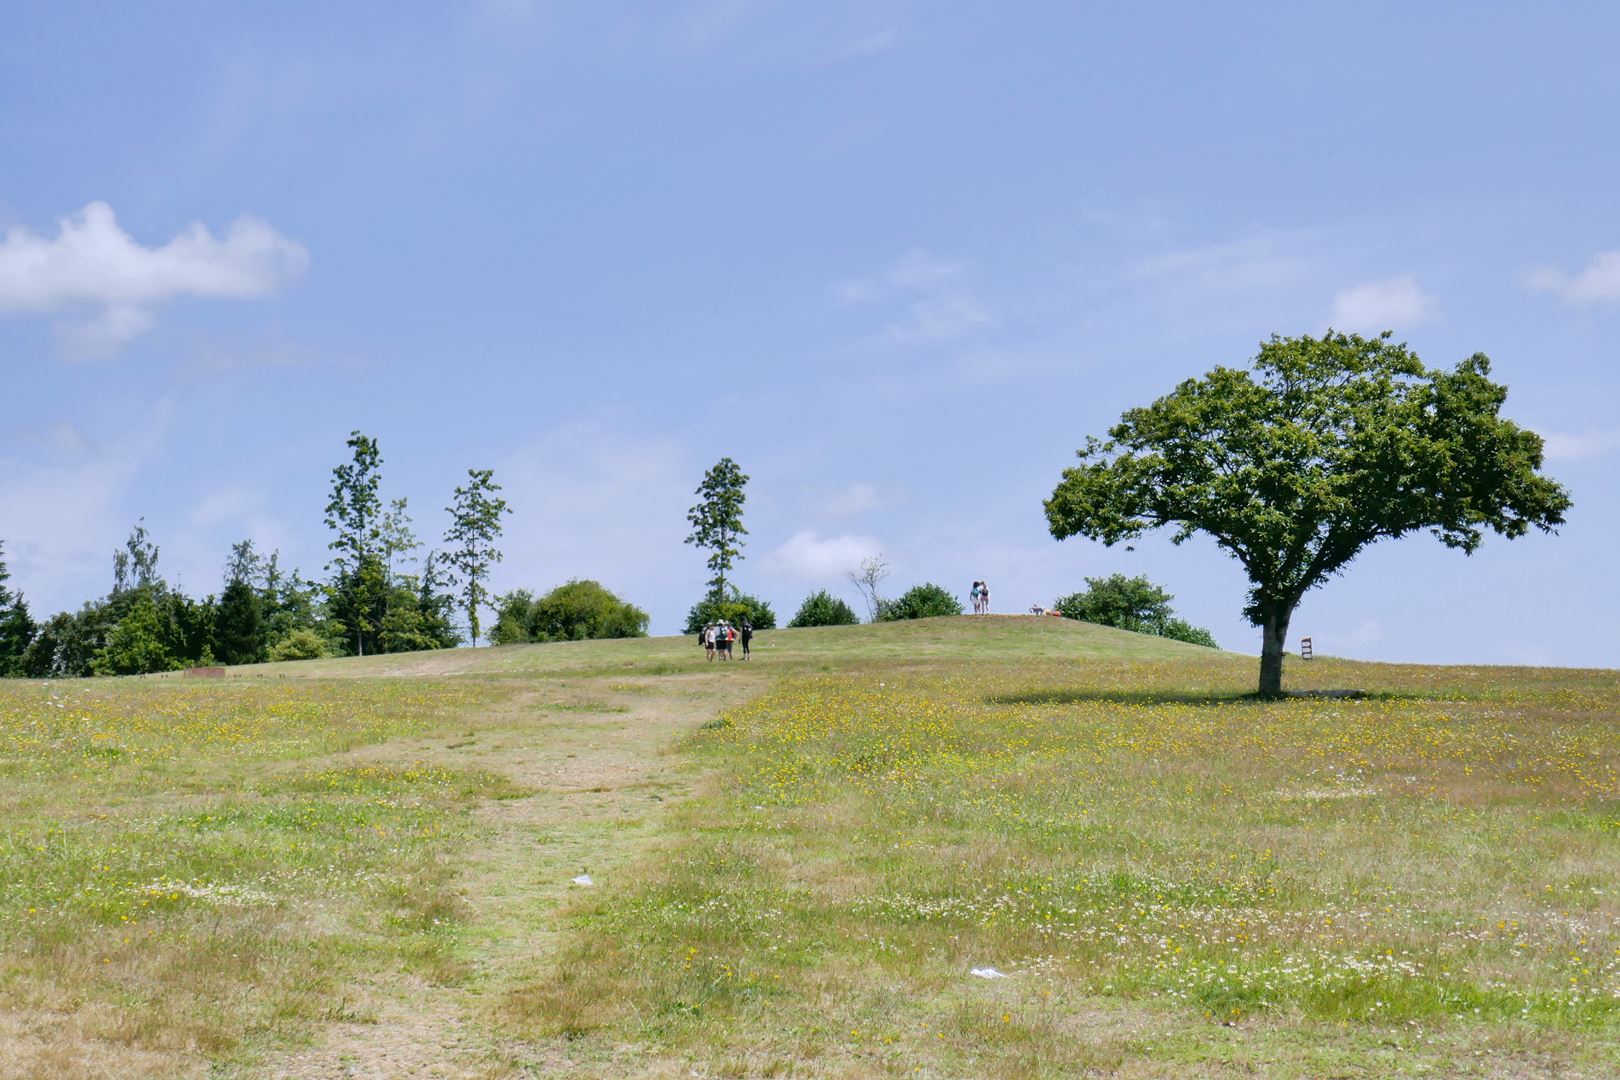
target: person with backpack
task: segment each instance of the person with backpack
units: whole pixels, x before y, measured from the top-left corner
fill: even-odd
[[[753,628],[750,621],[745,618],[742,624],[740,634],[740,640],[742,648],[742,660],[750,660],[750,651],[751,639],[753,635]]]
[[[982,614],[980,582],[975,580],[970,591],[970,598],[973,610],[975,615]]]

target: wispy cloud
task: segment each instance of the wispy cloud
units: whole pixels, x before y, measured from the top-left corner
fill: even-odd
[[[946,342],[965,336],[993,321],[988,311],[969,290],[958,289],[919,299],[908,304],[904,316],[889,323],[886,329],[891,339],[898,343],[908,345]]]
[[[991,312],[968,284],[966,268],[962,263],[943,259],[921,248],[905,252],[880,272],[863,277],[840,280],[832,285],[832,293],[840,303],[854,305],[886,305],[891,313],[883,332],[891,343],[908,346],[938,344],[962,338],[995,323]]]
[[[1373,333],[1394,329],[1403,329],[1435,318],[1440,311],[1437,299],[1420,287],[1414,276],[1408,274],[1388,279],[1366,282],[1340,291],[1334,297],[1330,325],[1337,329]]]
[[[870,55],[885,52],[893,48],[898,39],[897,31],[891,27],[861,37],[851,42],[845,51],[854,55]]]
[[[1620,249],[1594,254],[1584,268],[1573,275],[1553,266],[1534,267],[1524,275],[1523,283],[1530,291],[1553,293],[1570,303],[1587,305],[1620,301]]]
[[[855,482],[823,499],[821,505],[824,512],[834,516],[851,516],[875,509],[882,505],[884,500],[875,486],[865,482]]]
[[[828,580],[840,578],[845,572],[856,567],[863,559],[876,556],[882,551],[877,539],[864,535],[844,534],[822,538],[813,529],[797,532],[764,558],[766,570],[798,578]]]
[[[307,267],[308,251],[259,219],[244,216],[231,223],[220,237],[196,222],[160,247],[144,247],[119,226],[110,205],[94,201],[77,214],[59,220],[56,236],[48,238],[21,227],[10,229],[0,241],[0,313],[40,314],[91,309],[94,313],[57,326],[57,342],[65,355],[78,360],[111,356],[155,324],[152,307],[181,297],[248,299],[270,296]]]
[[[1549,460],[1570,460],[1602,456],[1620,449],[1620,429],[1602,431],[1591,431],[1583,433],[1555,433],[1544,436],[1544,455]]]
[[[1301,236],[1269,229],[1254,229],[1236,239],[1218,244],[1175,250],[1137,258],[1126,266],[1126,276],[1182,292],[1219,293],[1254,290],[1293,284],[1316,268],[1316,262],[1301,249]]]

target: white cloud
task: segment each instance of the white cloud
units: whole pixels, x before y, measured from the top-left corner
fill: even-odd
[[[869,304],[888,300],[897,310],[884,329],[890,343],[905,345],[937,344],[961,338],[994,322],[990,312],[964,282],[965,266],[940,259],[922,249],[913,249],[900,255],[884,271],[867,277],[846,279],[833,284],[833,296],[844,304]]]
[[[965,336],[993,321],[989,313],[971,292],[964,290],[952,290],[947,292],[915,301],[909,305],[903,318],[889,323],[886,329],[891,339],[901,344],[923,344],[944,342]]]
[[[1261,229],[1254,230],[1235,240],[1219,244],[1167,252],[1134,260],[1126,268],[1127,277],[1151,283],[1156,287],[1182,293],[1229,293],[1288,286],[1315,270],[1316,262],[1301,251],[1303,235]]]
[[[904,289],[920,289],[934,287],[962,275],[963,269],[961,265],[940,260],[921,249],[914,249],[897,258],[885,275],[890,283]]]
[[[826,513],[837,516],[851,516],[869,511],[881,505],[883,501],[877,489],[868,482],[856,482],[843,489],[830,495],[822,501],[822,508]]]
[[[150,330],[156,321],[146,309],[126,304],[117,304],[106,308],[96,316],[84,321],[60,323],[53,330],[59,352],[71,360],[88,360],[105,359],[115,355],[131,341]]]
[[[863,559],[879,555],[881,548],[877,541],[869,536],[848,534],[821,538],[811,529],[796,533],[764,559],[766,570],[791,576],[813,579],[829,579],[841,577],[845,572],[856,567]]]
[[[99,307],[92,317],[57,327],[58,340],[66,355],[83,358],[108,356],[153,325],[152,307],[182,297],[245,299],[270,296],[307,267],[307,250],[251,216],[237,219],[218,238],[200,223],[193,223],[161,247],[144,247],[119,227],[111,207],[95,201],[76,214],[60,220],[55,238],[42,236],[24,228],[11,228],[0,241],[0,313],[37,314]]]
[[[841,303],[850,304],[869,303],[882,297],[882,289],[877,283],[869,279],[846,279],[834,283],[831,290],[835,298]]]
[[[1595,253],[1584,269],[1572,276],[1557,268],[1545,266],[1531,269],[1524,277],[1524,283],[1531,291],[1556,293],[1569,303],[1590,304],[1620,301],[1620,250]]]
[[[1432,295],[1424,291],[1410,274],[1384,280],[1363,283],[1341,291],[1334,298],[1330,325],[1337,329],[1373,333],[1391,329],[1403,329],[1434,318],[1439,312],[1438,303]]]
[[[1620,449],[1620,429],[1572,434],[1549,434],[1544,437],[1544,454],[1547,460],[1570,460],[1601,456]]]

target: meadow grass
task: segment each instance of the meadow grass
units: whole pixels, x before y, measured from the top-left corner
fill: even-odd
[[[463,974],[452,936],[460,901],[447,857],[466,836],[469,809],[481,798],[522,793],[502,776],[452,770],[427,761],[392,767],[337,763],[336,754],[423,731],[498,697],[500,690],[474,683],[359,682],[234,685],[128,680],[53,683],[0,682],[0,987],[14,1035],[0,1074],[42,1076],[173,1069],[200,1056],[222,1064],[244,1056],[258,1039],[300,1036],[310,1025],[347,1013],[346,986],[364,970],[408,970],[430,980],[451,981]]]
[[[1205,662],[957,663],[949,671],[790,677],[692,737],[691,750],[713,769],[710,789],[677,810],[664,846],[644,861],[640,885],[578,905],[573,943],[550,977],[510,995],[507,1020],[522,1029],[693,1058],[722,1074],[1067,1075],[1088,1069],[1150,1075],[1259,1070],[1282,1076],[1479,1070],[1519,1076],[1613,1060],[1620,1028],[1620,752],[1611,733],[1620,687],[1615,673],[1385,667],[1327,662],[1294,673],[1296,684],[1355,679],[1378,693],[1371,700],[1245,700],[1254,663],[1213,656]],[[973,978],[986,965],[1009,978]]]
[[[1365,689],[1366,699],[1253,700],[1254,659],[1050,619],[963,619],[761,635],[755,664],[708,665],[688,638],[550,645],[266,666],[217,680],[170,678],[0,685],[0,1076],[687,1075],[1164,1076],[1609,1075],[1620,1045],[1620,750],[1612,735],[1620,678],[1614,671],[1378,665],[1323,659],[1289,668],[1291,687]]]

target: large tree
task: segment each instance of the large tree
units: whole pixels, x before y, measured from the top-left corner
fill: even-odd
[[[742,511],[746,498],[744,488],[749,479],[730,457],[723,457],[715,466],[708,470],[696,492],[701,500],[689,510],[688,519],[693,529],[685,542],[710,551],[706,565],[715,576],[708,582],[710,599],[715,602],[725,601],[726,595],[726,576],[736,560],[741,559],[742,537],[748,534],[742,523]]]
[[[1252,582],[1244,614],[1263,630],[1259,690],[1265,696],[1281,694],[1282,664],[1290,618],[1304,593],[1334,576],[1373,542],[1428,529],[1445,545],[1472,553],[1488,529],[1510,538],[1556,529],[1571,504],[1563,487],[1541,474],[1543,449],[1541,437],[1500,416],[1507,388],[1491,380],[1488,357],[1476,353],[1449,371],[1430,369],[1387,332],[1371,339],[1328,331],[1323,337],[1270,338],[1247,370],[1218,367],[1145,407],[1128,410],[1104,441],[1091,437],[1044,506],[1054,537],[1085,536],[1111,546],[1169,526],[1177,544],[1202,531],[1239,561]]]
[[[332,485],[324,521],[334,535],[328,546],[334,554],[327,567],[333,576],[327,587],[332,613],[345,629],[357,655],[365,654],[367,640],[373,637],[381,620],[387,573],[382,560],[382,510],[379,492],[381,459],[377,441],[355,429],[345,444],[352,450],[352,460],[333,469]]]
[[[505,500],[496,495],[502,488],[493,481],[493,470],[469,469],[469,484],[455,488],[453,504],[447,509],[453,520],[444,538],[448,548],[443,557],[455,574],[460,587],[460,599],[466,616],[472,644],[476,647],[480,631],[479,609],[488,603],[487,578],[492,564],[502,560],[502,553],[496,545],[502,531],[501,516],[511,512]]]

